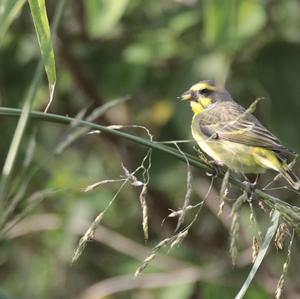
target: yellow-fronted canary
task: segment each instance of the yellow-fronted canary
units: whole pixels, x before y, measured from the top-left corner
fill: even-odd
[[[263,173],[269,169],[279,172],[288,182],[293,188],[298,190],[300,187],[300,181],[288,166],[289,160],[295,157],[294,153],[281,144],[280,140],[262,125],[258,119],[247,110],[234,101],[232,97],[224,87],[217,86],[213,81],[207,80],[203,80],[194,85],[181,96],[182,100],[189,101],[194,114],[191,125],[193,138],[195,139],[201,149],[212,158],[218,164],[224,165],[236,172],[244,174],[251,173]]]

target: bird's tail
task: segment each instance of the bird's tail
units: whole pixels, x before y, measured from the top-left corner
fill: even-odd
[[[287,181],[295,190],[299,190],[300,188],[300,181],[298,177],[294,174],[292,170],[287,167],[284,167],[280,172],[281,174]]]

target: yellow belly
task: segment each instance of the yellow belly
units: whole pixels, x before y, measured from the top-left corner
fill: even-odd
[[[227,167],[236,172],[243,173],[261,173],[265,172],[267,168],[276,170],[280,167],[280,163],[273,152],[261,148],[249,146],[224,140],[218,140],[210,138],[201,133],[200,129],[195,129],[192,124],[192,133],[193,137],[196,141],[200,148],[214,160],[226,165]]]

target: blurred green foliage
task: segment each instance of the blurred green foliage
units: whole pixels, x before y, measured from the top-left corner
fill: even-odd
[[[197,80],[212,78],[225,83],[236,100],[246,107],[257,97],[265,97],[255,112],[259,119],[291,149],[300,153],[299,123],[300,67],[300,2],[296,0],[244,0],[163,0],[142,1],[138,0],[76,0],[68,2],[53,44],[56,64],[57,81],[54,99],[49,112],[74,116],[83,109],[87,109],[86,115],[110,100],[129,95],[131,100],[112,108],[96,121],[108,125],[140,124],[147,127],[157,140],[190,139],[190,108],[177,102],[177,97]],[[106,206],[119,187],[119,183],[108,184],[88,193],[81,192],[87,185],[106,179],[120,178],[123,173],[121,162],[131,171],[140,164],[147,149],[128,142],[102,135],[83,135],[60,155],[53,153],[58,143],[66,139],[70,129],[61,125],[31,121],[17,160],[10,192],[10,199],[17,193],[29,174],[33,176],[13,216],[17,215],[32,202],[27,200],[34,192],[48,188],[57,192],[54,196],[44,199],[0,241],[0,298],[86,298],[84,292],[94,284],[126,274],[132,275],[148,251],[139,256],[135,251],[143,244],[142,219],[138,196],[139,189],[129,186],[124,189],[103,219],[103,224],[114,237],[90,242],[80,258],[74,265],[70,265],[74,249],[87,226]],[[144,288],[142,284],[129,290],[113,293],[104,298],[146,298],[173,299],[203,298],[207,299],[232,298],[238,291],[251,267],[252,230],[247,206],[241,216],[242,226],[238,265],[233,270],[229,262],[229,240],[230,220],[229,213],[217,217],[218,204],[217,193],[208,199],[215,204],[205,206],[198,219],[181,245],[168,254],[175,261],[205,269],[211,265],[223,272],[219,275],[180,284],[181,279],[176,277],[174,285]],[[33,72],[41,56],[28,2],[0,0],[0,100],[2,106],[21,107],[33,77]],[[153,152],[150,185],[147,199],[149,210],[150,240],[144,246],[150,248],[173,232],[177,223],[171,218],[161,225],[171,209],[176,210],[182,205],[186,186],[186,165],[160,152]],[[276,252],[267,257],[257,279],[244,298],[250,299],[271,298],[270,283],[274,292],[280,275],[285,253]],[[2,135],[0,153],[3,166],[17,120],[1,117]],[[193,204],[202,200],[210,180],[202,173],[195,170]],[[287,298],[297,295],[299,258],[294,256],[290,271],[291,288],[287,283]],[[50,96],[46,76],[35,97],[34,110],[43,110]],[[165,281],[158,275],[175,269],[155,262],[146,269],[147,273],[156,273],[159,281]],[[36,132],[36,144],[30,166],[24,167],[24,159],[30,155],[29,142],[32,132]],[[268,226],[269,218],[257,207],[256,213],[262,232]],[[46,1],[48,17],[51,23],[58,1]],[[147,137],[141,129],[127,129],[132,133]],[[285,192],[275,192],[281,199],[292,200]],[[195,155],[192,144],[181,147]],[[125,246],[128,240],[135,242],[133,248]],[[218,192],[220,182],[216,182],[214,192]],[[191,220],[193,214],[188,214],[186,223]],[[268,181],[268,174],[261,181]],[[296,168],[299,174],[299,163]]]

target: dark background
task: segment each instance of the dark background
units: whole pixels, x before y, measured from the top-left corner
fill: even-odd
[[[32,133],[35,132],[36,145],[30,170],[40,168],[34,174],[15,212],[15,216],[31,204],[26,199],[39,190],[52,189],[58,193],[39,202],[0,242],[0,290],[5,298],[102,298],[99,290],[90,288],[99,282],[99,288],[108,282],[106,298],[162,299],[223,298],[234,298],[244,281],[251,267],[252,238],[256,229],[249,219],[249,206],[245,205],[240,212],[241,227],[236,267],[231,266],[229,250],[231,221],[229,205],[222,215],[217,217],[220,180],[217,180],[199,217],[180,246],[171,250],[163,250],[161,260],[156,259],[137,280],[132,280],[133,274],[154,245],[174,233],[176,218],[170,218],[160,225],[171,209],[176,210],[182,206],[186,188],[186,165],[172,157],[158,151],[153,152],[148,196],[150,237],[146,245],[143,240],[142,219],[138,195],[141,189],[130,186],[124,188],[105,216],[93,242],[89,242],[81,257],[71,267],[70,262],[79,239],[89,223],[104,209],[121,184],[111,183],[87,193],[81,191],[89,184],[106,179],[118,179],[123,173],[121,162],[131,171],[140,164],[147,148],[109,135],[84,135],[57,156],[54,152],[55,147],[69,135],[69,127],[47,122],[30,122],[14,171],[12,194],[18,191],[26,177],[22,173],[23,161],[27,155]],[[299,121],[300,100],[300,2],[296,0],[279,1],[233,0],[224,1],[168,0],[161,1],[123,0],[68,1],[54,43],[57,77],[55,96],[50,112],[74,117],[83,109],[89,114],[97,107],[115,99],[129,96],[130,100],[115,106],[95,121],[102,124],[128,125],[135,124],[147,127],[157,140],[190,139],[191,112],[189,106],[178,102],[177,97],[198,80],[215,79],[219,82],[224,82],[235,100],[247,108],[257,97],[263,97],[254,114],[293,151],[300,152]],[[21,107],[33,76],[40,54],[28,4],[26,3],[0,43],[0,100],[2,106]],[[265,259],[245,298],[250,299],[272,298],[287,254],[287,245],[282,252],[272,245],[270,253]],[[286,298],[299,298],[299,253],[296,236],[287,279]],[[0,157],[3,165],[17,120],[1,116],[1,137]],[[209,179],[202,170],[193,169],[193,205],[203,199],[209,184]],[[38,91],[34,104],[34,110],[42,110],[49,99],[46,77]],[[254,208],[260,230],[264,234],[270,223],[269,215],[254,202]],[[51,23],[57,1],[47,1],[47,11]],[[272,192],[291,203],[297,196],[292,193]],[[140,129],[126,129],[132,134],[147,137]],[[194,155],[193,143],[182,147]],[[261,184],[267,182],[274,174],[270,173],[261,179]],[[182,269],[193,269],[193,273],[183,274]],[[192,220],[192,212],[187,217],[186,223]],[[294,169],[299,172],[299,162]],[[93,295],[85,293],[88,289]],[[122,288],[123,283],[129,290]]]

